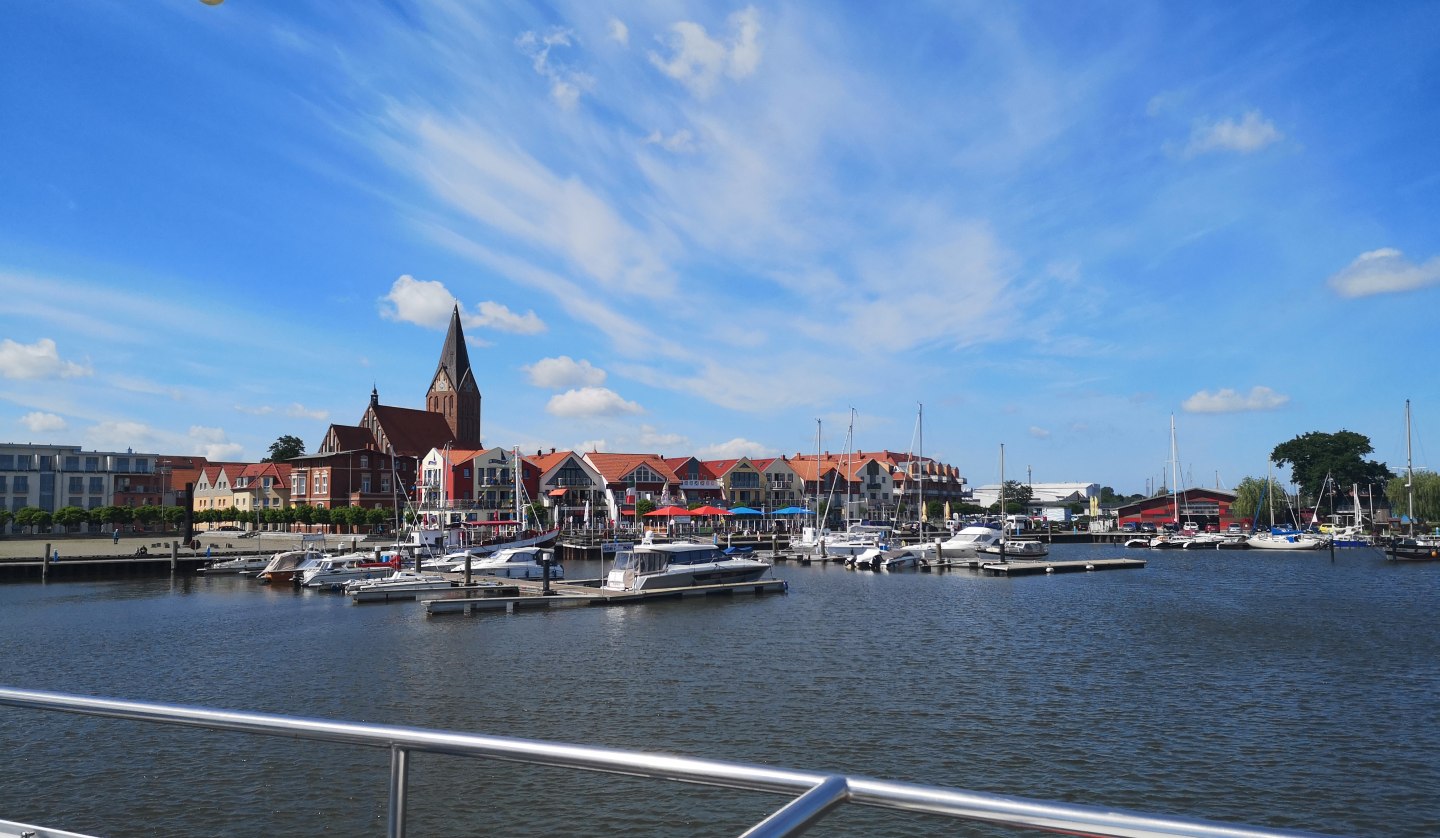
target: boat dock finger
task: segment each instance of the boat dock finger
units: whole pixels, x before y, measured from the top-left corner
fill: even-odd
[[[656,600],[701,596],[784,593],[789,589],[785,580],[766,578],[758,580],[634,591],[609,590],[593,585],[551,583],[549,596],[542,593],[542,583],[537,580],[511,580],[511,586],[519,588],[519,596],[445,597],[424,600],[424,606],[428,615],[493,611],[511,613],[527,610],[587,606],[627,605]]]

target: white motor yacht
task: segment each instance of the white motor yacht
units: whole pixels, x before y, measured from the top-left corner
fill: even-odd
[[[549,578],[553,580],[564,579],[563,567],[554,560],[553,550],[533,546],[512,548],[501,550],[490,556],[472,561],[471,568],[472,574],[506,578],[537,579],[544,579],[544,564],[548,560],[549,568]]]
[[[303,572],[300,577],[300,585],[304,587],[321,588],[336,590],[342,589],[348,582],[382,578],[389,575],[398,569],[398,559],[387,562],[375,562],[373,554],[354,553],[323,558],[313,567]]]
[[[217,562],[200,569],[199,572],[209,576],[232,574],[250,574],[257,573],[264,569],[271,560],[271,556],[246,556]]]
[[[438,573],[418,572],[412,569],[401,569],[381,578],[353,581],[346,584],[343,590],[357,601],[413,598],[420,593],[427,591],[442,590],[454,587],[454,583],[447,577]]]
[[[631,551],[617,552],[615,561],[604,584],[605,590],[634,592],[715,584],[756,581],[770,571],[770,564],[756,559],[726,556],[721,548],[712,544],[682,543],[654,544],[641,543]]]
[[[944,541],[917,544],[914,548],[922,558],[929,560],[951,558],[974,558],[985,545],[997,543],[1002,537],[1001,531],[997,528],[981,525],[971,525],[961,529]]]
[[[880,547],[872,547],[847,560],[847,564],[860,569],[895,571],[917,568],[923,561],[914,548],[887,549]]]
[[[1003,543],[1003,554],[1007,560],[1012,559],[1022,560],[1042,558],[1048,555],[1048,546],[1041,541],[1030,539],[1002,539],[979,549],[987,555],[998,556],[1002,554]]]
[[[889,540],[890,528],[876,525],[854,524],[846,532],[829,535],[824,542],[823,548],[824,554],[830,557],[844,559],[855,556],[871,548],[880,547]]]

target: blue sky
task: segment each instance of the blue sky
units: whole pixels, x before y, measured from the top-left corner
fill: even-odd
[[[282,433],[299,435],[313,451],[328,424],[357,422],[375,385],[385,403],[420,408],[453,301],[460,303],[484,402],[485,443],[718,457],[813,452],[818,418],[826,450],[841,450],[852,406],[857,447],[913,449],[917,403],[924,403],[924,453],[958,465],[974,485],[995,481],[1001,442],[1010,477],[1096,482],[1139,492],[1169,463],[1171,413],[1186,483],[1231,485],[1263,470],[1270,448],[1303,432],[1349,429],[1371,436],[1378,459],[1404,466],[1403,400],[1414,399],[1418,465],[1440,405],[1429,343],[1440,300],[1440,7],[1433,3],[511,3],[419,2],[21,2],[7,7],[0,58],[0,439],[255,459]]]

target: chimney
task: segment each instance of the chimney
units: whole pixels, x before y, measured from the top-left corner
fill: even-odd
[[[550,450],[551,455],[556,453],[556,448],[552,447]]]

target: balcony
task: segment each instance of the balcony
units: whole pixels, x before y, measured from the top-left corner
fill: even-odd
[[[719,489],[721,485],[719,480],[707,480],[698,479],[694,480],[680,480],[680,490],[694,490]]]

